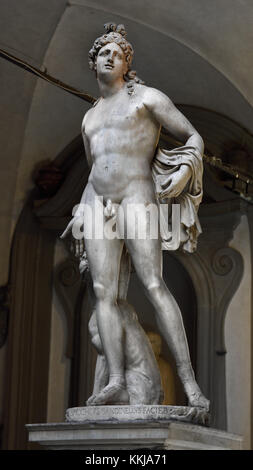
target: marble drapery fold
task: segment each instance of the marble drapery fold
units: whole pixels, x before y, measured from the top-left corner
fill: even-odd
[[[172,150],[158,148],[152,163],[152,175],[155,186],[155,190],[159,208],[161,204],[166,203],[171,207],[172,204],[180,204],[180,244],[184,251],[192,253],[196,250],[198,235],[202,232],[198,216],[198,210],[203,194],[202,180],[203,168],[202,154],[195,147],[185,145]],[[182,164],[189,166],[191,170],[191,175],[190,179],[182,193],[177,197],[160,199],[158,194],[167,189],[165,184],[168,177],[178,170]],[[164,212],[160,209],[160,222],[161,226],[167,226],[171,225],[171,221],[164,219]],[[162,233],[162,247],[166,250],[171,250],[171,240],[164,238]]]

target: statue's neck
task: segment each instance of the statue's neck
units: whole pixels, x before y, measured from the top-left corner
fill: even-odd
[[[123,79],[123,78],[114,82],[105,82],[105,81],[98,78],[98,82],[99,88],[101,95],[103,98],[107,98],[112,96],[116,94],[120,91],[125,87],[126,83]]]

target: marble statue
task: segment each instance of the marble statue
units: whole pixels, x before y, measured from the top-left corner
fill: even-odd
[[[127,250],[137,274],[151,303],[155,309],[158,326],[174,357],[178,374],[181,380],[190,406],[208,410],[210,405],[196,382],[190,359],[188,346],[180,309],[162,278],[162,249],[170,249],[170,242],[161,231],[156,238],[149,236],[142,238],[129,236],[138,216],[145,233],[149,233],[149,220],[145,209],[150,205],[157,207],[163,204],[180,203],[180,244],[183,250],[193,252],[196,248],[197,238],[201,230],[197,214],[202,195],[202,169],[203,141],[199,134],[165,94],[144,84],[131,69],[133,48],[127,40],[124,25],[105,24],[106,33],[97,39],[89,53],[89,64],[96,76],[101,96],[94,105],[85,115],[82,124],[82,133],[86,155],[91,171],[79,207],[87,207],[95,214],[96,199],[103,199],[103,210],[102,217],[87,218],[88,211],[77,211],[62,236],[72,232],[77,220],[82,216],[83,226],[96,223],[103,234],[109,220],[117,221],[120,236],[112,237],[87,236],[84,229],[83,240],[77,240],[84,269],[88,261],[95,298],[95,313],[89,325],[93,340],[100,352],[101,360],[97,365],[94,393],[86,403],[90,406],[117,404],[126,401],[134,389],[134,380],[129,373],[136,365],[136,352],[132,353],[131,348],[137,346],[150,356],[147,388],[152,388],[148,393],[147,402],[161,402],[160,383],[156,368],[152,366],[152,355],[136,319],[133,309],[124,304],[128,281],[122,299],[119,294],[120,270],[124,263],[123,246]],[[170,151],[159,149],[158,144],[161,126],[186,145]],[[143,384],[139,381],[141,401],[145,394]],[[145,374],[145,367],[142,363],[136,372]],[[160,214],[159,225],[167,224],[166,219]],[[132,403],[138,404],[138,396],[134,396]]]

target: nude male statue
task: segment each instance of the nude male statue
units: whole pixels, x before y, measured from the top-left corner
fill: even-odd
[[[161,92],[140,83],[130,68],[133,52],[132,46],[125,38],[126,33],[123,25],[106,24],[107,33],[96,40],[89,54],[90,67],[95,71],[101,97],[85,115],[82,124],[82,133],[86,154],[91,170],[88,182],[80,202],[94,209],[96,196],[102,196],[107,211],[114,213],[114,205],[119,204],[126,214],[128,204],[137,204],[139,209],[150,204],[158,204],[151,169],[162,126],[178,139],[185,142],[187,153],[194,151],[201,156],[203,152],[203,140],[190,123],[176,108],[168,97]],[[126,239],[94,239],[85,238],[84,242],[91,273],[96,301],[96,313],[98,329],[109,370],[109,382],[104,388],[93,395],[89,401],[88,405],[102,405],[117,402],[118,397],[126,387],[124,371],[124,333],[117,298],[120,262],[124,243],[131,257],[135,270],[143,285],[146,293],[156,312],[158,325],[175,359],[178,373],[188,399],[189,405],[209,409],[209,401],[205,398],[196,382],[190,359],[187,341],[180,310],[175,300],[164,282],[161,269],[162,263],[161,238],[156,239],[148,238],[144,240],[124,237]],[[183,194],[193,177],[193,168],[183,157],[178,149],[171,158],[176,164],[166,178],[166,182],[160,192],[160,198],[176,198]],[[126,233],[125,226],[129,222],[126,217],[123,222],[122,232]],[[65,231],[70,231],[74,222],[74,218]],[[106,224],[106,210],[101,225]],[[147,222],[145,213],[142,218]]]

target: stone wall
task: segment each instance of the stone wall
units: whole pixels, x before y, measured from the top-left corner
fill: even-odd
[[[251,276],[250,245],[248,221],[246,215],[243,215],[240,223],[235,231],[233,239],[230,243],[231,247],[237,250],[242,254],[244,263],[244,271],[242,280],[228,308],[225,323],[225,344],[227,352],[226,357],[226,375],[227,409],[228,431],[234,433],[244,436],[244,442],[245,448],[249,449],[251,445],[250,441],[251,435],[251,408],[252,398],[251,381],[252,359],[251,312],[251,287],[252,283]]]

